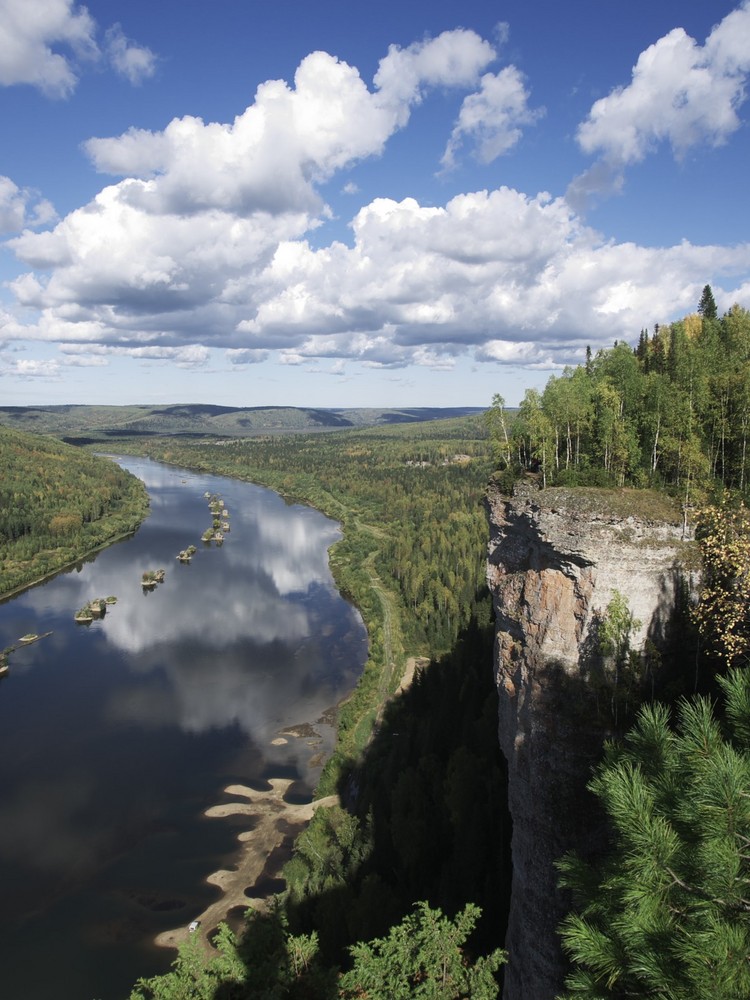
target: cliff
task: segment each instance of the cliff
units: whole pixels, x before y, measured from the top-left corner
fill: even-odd
[[[564,965],[556,929],[569,903],[556,887],[555,861],[570,849],[595,851],[602,834],[593,798],[585,787],[604,740],[612,732],[611,683],[599,650],[598,623],[616,589],[627,597],[631,611],[641,623],[633,638],[633,648],[641,648],[648,637],[658,645],[663,639],[682,586],[694,587],[696,578],[689,568],[693,546],[682,526],[679,510],[655,494],[626,491],[547,489],[542,492],[531,478],[516,484],[512,498],[491,487],[487,496],[490,536],[487,577],[496,612],[495,673],[499,697],[499,735],[509,774],[509,804],[513,822],[512,852],[513,874],[511,907],[506,944],[509,953],[504,1000],[551,1000],[563,985]]]

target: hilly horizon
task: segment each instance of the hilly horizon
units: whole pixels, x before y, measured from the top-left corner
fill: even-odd
[[[0,426],[60,437],[72,443],[83,444],[123,438],[174,435],[189,437],[194,436],[238,437],[299,432],[342,430],[363,427],[432,421],[467,416],[484,412],[484,407],[329,408],[282,406],[260,406],[240,407],[201,403],[178,403],[154,406],[145,404],[115,405],[61,404],[45,406],[0,406]]]

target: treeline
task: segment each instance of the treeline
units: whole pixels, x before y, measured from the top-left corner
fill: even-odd
[[[115,538],[134,530],[148,511],[148,498],[145,488],[139,480],[110,460],[92,455],[53,439],[0,428],[0,466],[3,470],[0,486],[0,596],[59,569]]]
[[[538,469],[544,481],[560,485],[663,487],[688,503],[702,500],[718,484],[747,494],[750,481],[750,312],[736,305],[719,319],[710,286],[706,286],[697,312],[671,324],[642,331],[636,347],[621,343],[588,357],[585,364],[550,379],[543,392],[528,389],[514,422],[507,421],[502,397],[495,397],[490,415],[497,464]]]

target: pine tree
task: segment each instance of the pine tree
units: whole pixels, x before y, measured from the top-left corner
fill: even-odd
[[[700,301],[698,307],[698,313],[705,319],[709,320],[717,318],[717,308],[712,291],[711,287],[708,283],[703,289]]]
[[[392,927],[388,937],[358,944],[350,949],[354,964],[353,968],[341,978],[340,997],[361,1000],[405,1000],[420,996],[426,1000],[496,1000],[499,991],[495,974],[505,959],[504,953],[499,950],[470,964],[462,951],[480,913],[478,906],[470,903],[452,920],[422,901],[399,925]]]
[[[605,808],[612,828],[611,848],[603,860],[590,866],[571,854],[559,863],[562,886],[572,889],[576,909],[561,924],[563,944],[573,963],[563,1000],[637,997],[664,1000],[737,1000],[750,994],[750,672],[736,669],[720,681],[725,694],[725,730],[715,718],[711,703],[702,697],[680,703],[677,727],[671,728],[668,708],[655,704],[642,708],[635,726],[622,744],[610,744],[590,786]]]

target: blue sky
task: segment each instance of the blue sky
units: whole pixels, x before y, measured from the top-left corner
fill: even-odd
[[[750,305],[747,165],[750,161],[750,0],[576,0],[575,4],[529,0],[322,2],[231,0],[90,0],[0,0],[0,400],[2,404],[214,402],[232,405],[389,406],[485,406],[497,391],[511,404],[585,353],[694,311],[704,284],[711,283],[719,309]]]

